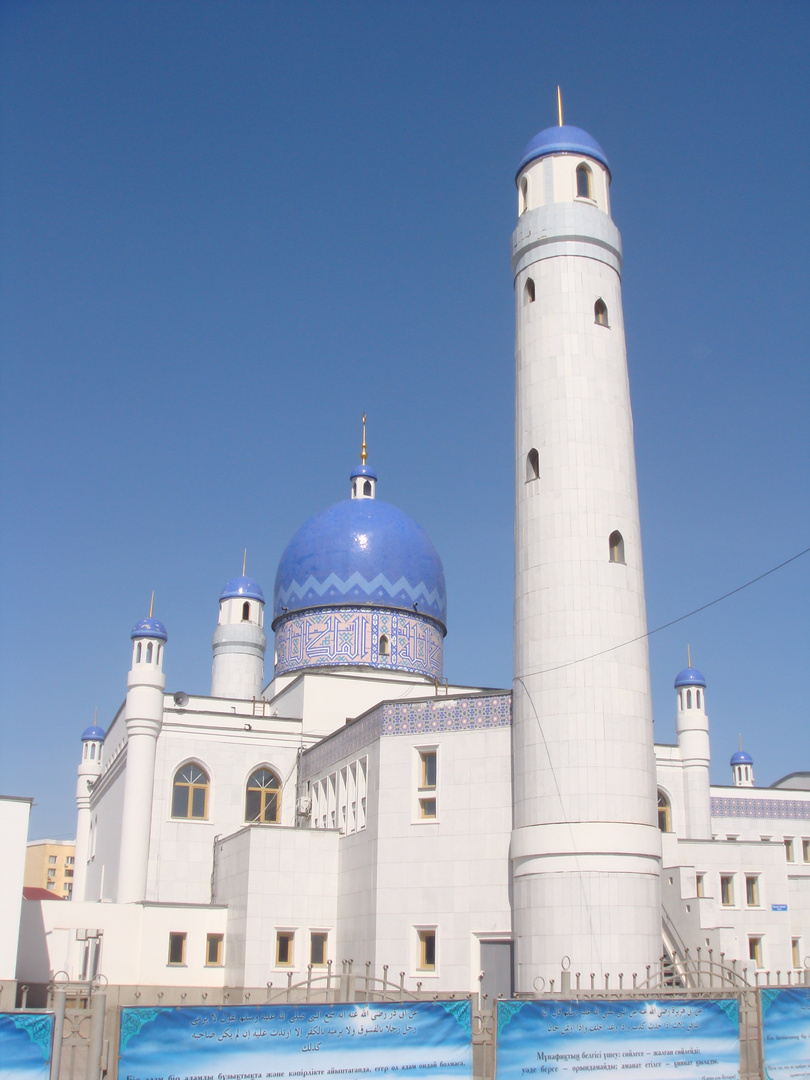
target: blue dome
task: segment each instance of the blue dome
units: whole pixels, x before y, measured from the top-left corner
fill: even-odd
[[[159,620],[149,617],[141,620],[135,625],[131,633],[131,638],[134,640],[140,638],[155,638],[167,641],[167,633],[163,624]]]
[[[81,737],[81,741],[103,741],[105,738],[105,734],[104,730],[97,726],[89,726],[83,733]]]
[[[373,468],[364,464],[362,464],[355,467],[350,474],[350,479],[354,479],[355,477],[364,476],[376,480],[379,478]]]
[[[262,589],[257,582],[250,578],[245,576],[240,576],[229,581],[223,589],[220,595],[220,601],[230,598],[238,598],[255,599],[264,603],[264,597]]]
[[[525,147],[516,176],[531,162],[548,155],[560,153],[570,153],[586,156],[601,162],[609,171],[610,167],[606,155],[595,139],[582,129],[567,125],[546,128],[534,137]]]
[[[676,689],[683,686],[698,686],[705,689],[706,685],[706,681],[703,675],[696,669],[689,667],[680,672],[675,679],[674,686]]]
[[[274,594],[274,629],[278,620],[287,613],[316,608],[358,605],[416,611],[446,626],[446,593],[442,563],[434,546],[420,526],[401,510],[383,501],[368,498],[342,501],[315,515],[298,530],[283,554],[276,574]]]
[[[733,766],[744,764],[753,764],[753,760],[750,754],[743,750],[739,750],[733,754],[730,760],[730,765]]]

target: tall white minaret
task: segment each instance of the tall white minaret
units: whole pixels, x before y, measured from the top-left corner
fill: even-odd
[[[92,817],[90,807],[92,787],[101,774],[102,754],[105,732],[95,722],[82,733],[82,755],[77,772],[76,800],[77,804],[77,821],[73,884],[71,899],[77,901],[84,900],[91,823]]]
[[[644,975],[661,955],[660,856],[644,589],[632,422],[622,312],[620,235],[610,216],[608,160],[597,142],[583,130],[563,124],[543,131],[527,146],[517,172],[519,220],[511,242],[516,308],[516,477],[513,742],[514,814],[512,853],[516,992],[527,993],[560,978],[560,962],[567,956],[573,972],[595,973],[598,985],[606,972]]]
[[[691,655],[687,667],[679,673],[674,684],[677,694],[676,730],[680,754],[683,765],[684,789],[684,801],[686,817],[686,839],[712,839],[709,767],[710,763],[710,745],[708,719],[705,709],[705,693],[706,681],[702,674],[691,666]]]
[[[125,782],[119,863],[117,901],[121,904],[145,900],[152,810],[157,737],[162,727],[165,678],[162,667],[164,645],[167,639],[167,633],[162,623],[152,616],[150,608],[150,616],[136,624],[131,635],[133,643],[132,663],[128,678],[128,690],[125,707],[127,733]]]
[[[229,581],[221,593],[218,624],[213,636],[212,697],[246,699],[261,698],[263,685],[266,636],[263,629],[264,601],[263,591],[257,582],[245,575],[245,562],[242,575]]]

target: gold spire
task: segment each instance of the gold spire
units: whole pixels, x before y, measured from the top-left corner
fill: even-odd
[[[154,590],[152,590],[150,605],[149,618],[152,618],[153,614],[154,596]]]
[[[366,415],[364,411],[362,419],[363,427],[363,435],[361,451],[361,464],[365,466],[367,458],[366,433]]]
[[[245,547],[243,557],[243,562],[242,575],[244,578],[246,571],[246,549]]]
[[[739,749],[741,752],[743,748],[742,741],[741,732],[739,735]]]
[[[557,97],[558,119],[558,124],[561,128],[563,125],[563,114],[562,107],[561,90],[558,84],[557,91]]]
[[[691,658],[690,647],[688,643],[687,647],[688,667],[691,668]]]

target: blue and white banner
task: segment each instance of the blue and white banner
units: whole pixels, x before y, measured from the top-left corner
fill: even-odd
[[[468,1000],[397,1003],[216,1007],[122,1008],[118,1080],[345,1080],[380,1080],[384,1077],[443,1078],[447,1080],[470,1080],[472,1069],[471,1006]]]
[[[52,1013],[0,1013],[0,1077],[4,1080],[49,1080],[54,1027],[54,1017]]]
[[[668,1000],[498,1001],[496,1065],[497,1080],[572,1080],[629,1080],[632,1076],[669,1080],[739,1080],[739,1020],[737,999],[724,1000]]]
[[[770,1080],[803,1080],[810,1077],[810,987],[789,989],[763,989],[760,993],[761,997],[763,1048],[765,1075]]]

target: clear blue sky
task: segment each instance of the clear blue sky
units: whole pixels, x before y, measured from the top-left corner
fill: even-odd
[[[270,595],[278,558],[298,525],[347,492],[365,408],[380,497],[402,506],[424,526],[443,556],[450,598],[445,674],[472,685],[511,685],[512,585],[513,304],[508,245],[516,214],[514,174],[524,143],[555,120],[556,84],[562,84],[566,120],[592,133],[612,162],[612,211],[625,243],[623,284],[651,629],[712,599],[810,545],[810,321],[808,317],[810,5],[797,3],[475,3],[25,2],[0,6],[0,164],[2,408],[2,793],[35,796],[31,835],[73,835],[79,736],[94,716],[106,727],[125,694],[131,626],[147,612],[151,589],[168,632],[167,687],[208,693],[218,593],[248,552],[248,568]],[[707,678],[715,782],[729,782],[728,760],[741,731],[761,784],[810,765],[807,692],[810,556],[651,640],[656,739],[674,742],[673,677],[685,663],[687,642]]]

